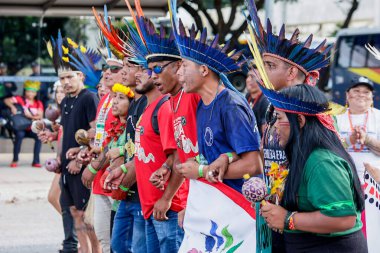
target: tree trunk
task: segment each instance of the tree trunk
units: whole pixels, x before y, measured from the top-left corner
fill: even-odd
[[[359,1],[357,0],[352,0],[352,4],[350,9],[344,22],[341,28],[348,28],[349,25],[352,18],[353,14],[357,9],[359,4]]]

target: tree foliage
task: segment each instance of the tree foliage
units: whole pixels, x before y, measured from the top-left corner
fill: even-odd
[[[247,27],[247,23],[243,21],[237,29],[232,29],[237,15],[240,10],[239,7],[244,6],[244,0],[188,0],[180,2],[180,6],[184,8],[194,19],[197,28],[203,27],[204,25],[202,21],[201,14],[206,18],[212,30],[211,32],[215,35],[215,34],[219,34],[221,42],[225,42],[227,35],[231,35],[231,40],[232,45],[236,43],[238,38]],[[255,0],[256,6],[258,10],[264,7],[265,0]],[[227,18],[222,12],[222,8],[226,7],[230,7],[230,14]],[[215,9],[217,14],[216,20],[213,19],[210,14],[210,9]],[[297,2],[297,0],[275,0],[274,2],[286,1],[289,2]]]
[[[0,61],[6,62],[8,65],[9,73],[13,74],[26,65],[31,63],[37,59],[39,50],[38,51],[38,46],[40,46],[41,57],[47,59],[49,58],[43,39],[48,40],[51,35],[56,36],[58,29],[63,29],[64,24],[70,19],[66,18],[46,18],[43,20],[44,26],[40,31],[41,32],[40,36],[41,40],[39,42],[39,17],[0,17]]]

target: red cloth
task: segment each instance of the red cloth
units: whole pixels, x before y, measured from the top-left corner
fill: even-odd
[[[197,142],[196,113],[198,104],[201,98],[198,94],[183,93],[181,98],[181,92],[175,96],[171,97],[170,101],[173,112],[173,117],[174,133],[175,139],[177,146],[177,150],[181,164],[185,162],[190,158],[197,156],[199,151]],[[183,184],[179,191],[182,200],[186,203],[189,189],[189,181],[190,180],[186,179]],[[178,110],[176,111],[177,106],[178,106]]]
[[[58,132],[57,138],[57,142],[59,142],[62,136],[63,132],[63,130],[61,126],[60,125]]]
[[[163,192],[152,185],[149,181],[151,174],[161,167],[166,160],[166,155],[172,153],[176,148],[172,123],[172,114],[169,102],[165,102],[161,107],[158,113],[158,119],[160,134],[159,136],[153,131],[151,120],[154,109],[162,97],[161,95],[159,98],[148,106],[142,116],[140,123],[136,129],[135,144],[135,158],[136,174],[138,190],[142,208],[145,220],[147,219],[152,215],[154,204],[162,197]],[[178,191],[173,198],[170,209],[177,212],[181,211],[184,208],[184,204],[180,197]]]
[[[99,170],[94,179],[92,190],[93,193],[96,194],[100,195],[111,196],[113,192],[105,192],[100,183],[100,180],[105,170],[109,165],[110,164],[105,164],[101,170]],[[107,115],[107,118],[105,124],[105,128],[104,130],[106,131],[112,127],[112,122],[117,119],[112,114],[112,109],[110,109]],[[109,95],[108,93],[107,95],[103,96],[98,105],[97,110],[97,121],[100,110],[105,102]],[[103,147],[107,146],[108,143],[103,142]]]
[[[33,104],[29,103],[29,101],[25,100],[20,96],[14,96],[13,98],[13,102],[20,104],[24,109],[28,109],[29,108],[33,115],[36,115],[40,109],[42,112],[44,109],[42,102],[39,100],[35,100]]]

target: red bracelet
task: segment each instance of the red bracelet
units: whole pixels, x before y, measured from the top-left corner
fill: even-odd
[[[294,217],[293,216],[298,212],[293,212],[289,218],[289,221],[288,226],[289,230],[296,230],[294,221]]]

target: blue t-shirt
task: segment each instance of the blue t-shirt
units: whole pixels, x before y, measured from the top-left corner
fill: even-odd
[[[247,152],[254,151],[258,151],[260,147],[260,139],[255,117],[247,102],[235,92],[228,89],[224,89],[217,96],[210,105],[204,105],[202,99],[199,103],[197,110],[197,128],[199,151],[202,164],[210,164],[218,158],[221,154],[229,152],[236,152],[238,155]],[[240,192],[243,183],[243,179],[226,179],[222,182]]]

